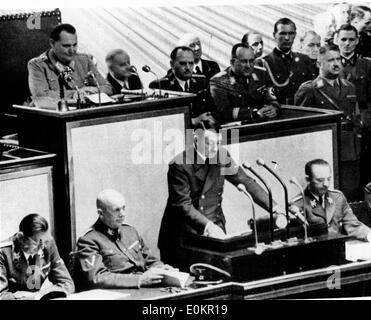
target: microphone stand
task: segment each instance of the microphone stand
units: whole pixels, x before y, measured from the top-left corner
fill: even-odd
[[[307,221],[306,209],[305,196],[304,191],[302,187],[294,176],[290,179],[290,183],[292,183],[297,186],[300,191],[302,195],[303,203],[303,208],[305,220]],[[307,224],[304,224],[304,242],[307,243],[311,242],[314,239],[308,238],[307,229]]]
[[[95,76],[94,72],[90,71],[89,70],[88,75],[94,80],[94,84],[96,85],[98,92],[98,106],[101,106],[101,91],[100,86]],[[78,91],[77,87],[76,88]]]
[[[156,73],[152,71],[150,67],[147,65],[143,66],[142,69],[143,71],[148,73],[148,72],[152,73],[156,77],[159,89],[159,98],[162,98],[161,85],[161,83]]]
[[[58,80],[60,92],[60,99],[58,102],[58,111],[59,111],[63,112],[68,111],[67,103],[65,99],[64,88],[64,80],[61,73],[60,75],[59,73]]]
[[[273,207],[273,201],[272,194],[271,190],[263,178],[251,167],[250,163],[246,162],[245,162],[241,165],[246,169],[247,169],[253,173],[263,184],[266,188],[268,192],[269,199],[269,203],[270,223],[270,237],[272,243],[274,240],[274,226]]]
[[[264,243],[260,243],[260,245],[258,241],[257,227],[256,220],[255,203],[252,197],[249,192],[248,192],[243,184],[239,184],[237,187],[238,190],[243,193],[250,199],[252,208],[253,219],[254,227],[254,231],[255,247],[249,249],[253,250],[256,254],[260,255],[263,252],[265,248],[265,244]]]
[[[259,165],[263,167],[269,172],[279,181],[282,186],[284,190],[285,204],[286,217],[288,222],[286,228],[286,236],[288,240],[289,238],[289,233],[290,235],[289,228],[289,223],[290,219],[289,214],[289,209],[288,192],[287,187],[286,185],[278,175],[267,165],[265,163],[263,159],[259,159],[255,162]]]

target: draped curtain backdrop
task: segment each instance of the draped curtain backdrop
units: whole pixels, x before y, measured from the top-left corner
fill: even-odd
[[[203,46],[204,57],[218,62],[222,69],[228,66],[230,57],[230,52],[232,45],[241,40],[243,34],[249,31],[258,31],[263,35],[265,44],[265,53],[270,52],[274,46],[272,35],[275,21],[283,17],[289,17],[297,24],[298,34],[313,28],[312,20],[315,15],[326,10],[329,4],[289,4],[280,6],[268,5],[222,6],[172,7],[101,8],[67,9],[61,8],[63,22],[72,24],[78,29],[79,51],[93,54],[102,73],[106,74],[105,55],[112,49],[121,48],[127,51],[131,58],[131,63],[136,66],[145,85],[154,79],[153,75],[144,73],[141,69],[143,65],[148,64],[159,77],[164,76],[169,66],[169,54],[176,44],[179,37],[186,32],[194,32],[200,36]]]

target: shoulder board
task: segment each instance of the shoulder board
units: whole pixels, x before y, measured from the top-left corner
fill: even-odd
[[[260,66],[254,65],[254,68],[259,70],[266,71],[267,71],[266,68]]]
[[[131,224],[127,223],[122,223],[122,226],[126,226],[133,227]]]
[[[300,194],[296,196],[295,197],[289,200],[289,204],[292,204],[302,199],[302,195]]]
[[[341,194],[342,192],[340,190],[334,189],[328,189],[329,192],[332,192]]]
[[[370,57],[362,56],[362,58],[366,60],[371,62],[371,58]]]
[[[9,247],[7,246],[12,246],[13,242],[11,241],[2,241],[4,242],[0,242],[0,248]]]
[[[351,81],[350,83],[348,80],[341,78],[340,81],[341,81],[343,85],[347,86],[351,85]]]
[[[86,235],[90,232],[93,231],[93,228],[89,227],[91,228],[89,228],[84,232],[83,232],[81,236],[82,236],[82,237]]]
[[[200,78],[204,79],[207,77],[205,75],[201,74],[192,74],[192,78]]]
[[[368,193],[371,193],[371,183],[368,183],[365,187],[365,191]]]
[[[311,84],[313,80],[309,80],[304,82],[300,85],[310,85]]]

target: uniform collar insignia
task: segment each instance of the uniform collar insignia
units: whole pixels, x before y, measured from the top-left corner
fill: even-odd
[[[231,85],[235,85],[236,84],[236,80],[234,76],[230,75],[230,81]]]
[[[331,205],[334,203],[333,199],[328,196],[327,195],[327,199],[326,197],[328,203]]]
[[[107,233],[112,236],[113,236],[115,232],[114,231],[113,229],[107,228]]]
[[[257,75],[255,74],[257,73],[252,73],[252,77],[254,81],[258,81],[259,79]]]
[[[314,199],[310,201],[311,207],[314,208],[317,206],[317,202],[316,199]]]
[[[13,255],[13,259],[14,263],[18,263],[20,259],[20,252],[14,252]]]
[[[324,86],[324,82],[323,79],[318,79],[317,82],[317,87],[320,88]]]

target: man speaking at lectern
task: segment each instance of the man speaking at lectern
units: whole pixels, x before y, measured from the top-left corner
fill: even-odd
[[[194,127],[194,144],[188,148],[174,158],[169,164],[168,177],[168,187],[169,195],[166,208],[162,219],[158,243],[162,262],[181,268],[187,263],[181,244],[184,233],[195,233],[221,239],[225,238],[225,219],[222,208],[222,197],[225,178],[234,185],[243,184],[251,195],[256,203],[265,209],[269,209],[269,197],[262,187],[246,174],[241,167],[237,165],[226,150],[220,147],[221,135],[217,130],[217,126],[208,122],[202,122]],[[277,213],[282,212],[277,204],[273,203],[273,211]]]

